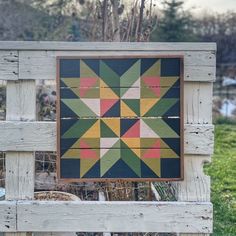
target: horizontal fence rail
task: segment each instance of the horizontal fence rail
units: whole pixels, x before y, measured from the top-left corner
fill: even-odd
[[[56,69],[56,56],[97,56],[101,55],[101,52],[93,51],[18,51],[0,51],[0,71],[0,80],[36,79],[51,80],[55,79]],[[184,55],[184,81],[201,81],[210,82],[215,80],[215,66],[216,56],[214,52],[178,51],[175,52],[171,51],[161,51],[153,50],[149,52],[145,51],[139,51],[135,50],[137,51],[132,51],[132,56],[138,56],[142,57],[148,54],[149,56],[172,55]],[[103,51],[102,54],[104,56],[109,56],[130,55],[130,52],[126,51]]]
[[[4,121],[0,123],[0,151],[56,151],[56,122],[28,122]],[[214,137],[213,133],[214,129],[212,125],[196,125],[186,124],[184,127],[184,133],[185,139],[184,146],[184,154],[198,154],[205,155],[213,153]]]
[[[13,231],[17,231],[48,232],[52,231],[57,232],[157,232],[208,233],[212,231],[212,207],[211,203],[200,203],[176,202],[100,202],[90,201],[66,202],[60,201],[56,202],[38,201],[4,201],[0,203],[1,210],[8,214],[9,218],[2,218],[0,222],[0,230],[4,232]]]

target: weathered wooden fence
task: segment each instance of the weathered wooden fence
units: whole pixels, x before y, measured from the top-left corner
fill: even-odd
[[[175,232],[186,235],[207,235],[212,232],[212,205],[210,201],[210,178],[203,173],[203,163],[210,161],[214,143],[212,119],[212,84],[215,78],[215,57],[216,45],[212,43],[73,43],[51,42],[0,42],[0,80],[7,80],[7,108],[6,121],[0,122],[0,151],[6,151],[6,200],[0,202],[0,230],[8,235],[27,235],[19,232],[142,232]],[[185,168],[184,181],[174,183],[177,195],[178,202],[160,202],[156,201],[144,202],[91,202],[87,201],[69,202],[34,201],[34,151],[56,151],[56,122],[42,122],[36,121],[36,91],[35,80],[41,79],[46,80],[56,80],[56,56],[83,56],[87,55],[184,55],[184,117],[185,123],[184,128],[185,132],[184,137]]]

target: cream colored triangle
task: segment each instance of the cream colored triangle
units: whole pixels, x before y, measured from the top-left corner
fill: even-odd
[[[121,100],[121,116],[128,117],[133,117],[137,116],[137,114],[133,112],[134,111],[130,109],[124,102],[124,101]]]
[[[91,111],[92,111],[98,116],[100,116],[100,99],[82,99],[81,97],[81,101],[87,105]]]
[[[149,98],[145,98],[147,99],[140,99],[140,108],[141,116],[145,115],[158,101],[160,99],[154,98],[156,99]]]
[[[85,77],[92,78],[98,78],[98,75],[84,62],[82,61],[84,60],[80,60],[80,75],[81,79],[83,77],[87,78]]]
[[[141,149],[136,148],[132,148],[134,149],[130,149],[140,158],[141,154]]]
[[[100,153],[100,157],[102,158],[110,149],[119,139],[120,138],[101,138],[100,141],[100,148],[101,146]]]
[[[149,138],[147,137],[154,138],[160,138],[146,123],[142,120],[140,120],[140,137],[145,138]]]
[[[86,159],[80,159],[80,177],[83,177],[94,165],[98,160],[97,159],[93,159],[90,158]]]
[[[161,72],[161,60],[159,60],[155,63],[145,72],[144,73],[142,76],[144,77],[159,76],[160,76]]]
[[[139,99],[140,97],[140,88],[136,88],[132,87],[128,89],[122,97],[122,99]]]
[[[132,87],[136,87],[140,88],[140,81],[141,81],[140,77],[139,77],[132,86]]]
[[[83,138],[99,138],[100,136],[100,120],[97,120],[96,123],[91,126],[82,137]]]

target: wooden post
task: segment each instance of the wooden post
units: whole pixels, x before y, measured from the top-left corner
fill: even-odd
[[[210,155],[185,155],[184,160],[184,181],[179,182],[174,184],[176,188],[176,196],[178,201],[193,202],[210,202],[210,177],[205,175],[203,171],[203,164],[211,161]],[[212,82],[191,82],[185,84],[185,96],[189,97],[191,93],[191,99],[185,100],[184,109],[185,107],[185,123],[194,124],[212,124],[212,113],[211,115],[212,107]],[[209,236],[209,234],[179,234],[179,236]],[[205,103],[204,107],[202,102],[209,100],[211,100]],[[206,145],[205,149],[210,149]],[[203,148],[202,146],[198,148]]]
[[[33,199],[34,195],[34,169],[35,163],[34,152],[6,152],[6,200]],[[11,121],[31,121],[35,120],[36,114],[36,93],[35,80],[21,80],[17,81],[7,81],[7,105],[6,120]],[[32,234],[26,233],[5,233],[6,236],[28,236]]]

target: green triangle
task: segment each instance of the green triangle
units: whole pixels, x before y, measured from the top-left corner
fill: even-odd
[[[96,119],[81,119],[79,120],[63,134],[62,138],[80,138],[94,123],[98,120]]]
[[[120,77],[108,66],[102,61],[100,61],[100,77],[108,86],[109,87],[120,87]]]
[[[90,88],[87,92],[86,90],[86,94],[82,96],[81,95],[80,93],[80,97],[83,98],[100,98],[100,88],[94,87]]]
[[[139,60],[134,64],[121,76],[120,81],[120,86],[123,87],[131,87],[134,83],[136,81],[140,78],[140,60]]]
[[[80,79],[78,78],[61,78],[61,81],[65,82],[63,83],[67,85],[67,87],[79,87],[80,85],[79,86],[80,82]]]
[[[120,139],[118,139],[116,143],[110,148],[114,148],[113,149],[115,148],[120,149]]]
[[[78,99],[61,99],[62,102],[67,106],[76,114],[80,117],[85,117],[83,116],[87,117],[96,116],[96,115],[90,108],[89,109],[87,105],[82,102],[82,100]]]
[[[101,119],[100,127],[101,133],[101,137],[119,137],[104,123]]]
[[[80,60],[80,77],[94,78],[98,78],[98,76],[86,63],[82,60]]]
[[[180,77],[176,77],[172,76],[173,77],[160,77],[160,86],[163,87],[161,86],[169,87],[173,86],[175,83],[179,78]]]
[[[141,176],[141,163],[140,159],[132,150],[127,147],[128,148],[122,149],[121,150],[121,159],[136,173],[140,178]]]
[[[100,163],[100,169],[101,177],[117,162],[120,158],[120,149],[110,149],[102,158],[101,156]]]
[[[171,107],[177,103],[179,99],[173,98],[165,98],[161,99],[146,113],[143,115],[149,117],[160,116],[164,115]]]
[[[148,87],[141,87],[141,98],[157,98],[158,96]]]
[[[138,116],[140,115],[140,99],[122,99],[122,102],[123,100],[125,104]]]
[[[144,77],[159,76],[160,76],[161,72],[161,60],[156,61],[149,69],[148,69],[144,72],[142,76]]]
[[[175,131],[171,129],[169,125],[160,118],[143,118],[145,119],[141,119],[160,137],[161,138],[179,138],[179,136]]]

